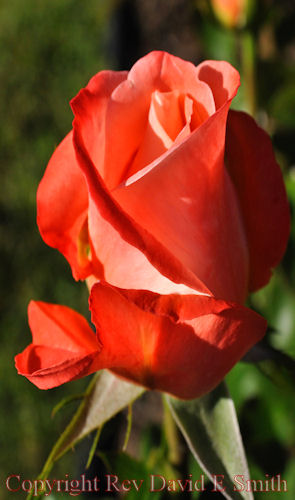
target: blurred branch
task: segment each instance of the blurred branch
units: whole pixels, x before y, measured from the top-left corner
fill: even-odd
[[[295,376],[295,360],[288,355],[272,347],[264,341],[262,341],[257,344],[246,354],[242,360],[243,362],[255,364],[259,370],[273,382],[277,386],[290,391],[294,392]]]

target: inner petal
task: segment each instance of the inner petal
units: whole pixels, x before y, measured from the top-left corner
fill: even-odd
[[[183,99],[177,90],[165,93],[156,91],[152,94],[150,113],[150,124],[154,131],[162,140],[164,144],[167,142],[167,148],[170,146],[172,141],[174,141],[178,134],[184,126],[186,122],[183,110]]]
[[[191,117],[193,110],[193,101],[187,96],[181,95],[178,90],[168,92],[162,92],[156,91],[152,93],[147,125],[144,137],[140,147],[126,174],[126,179],[149,164],[168,150],[172,146],[175,141],[182,140],[191,133],[190,125]]]

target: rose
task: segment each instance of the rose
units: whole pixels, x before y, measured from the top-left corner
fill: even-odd
[[[101,368],[108,368],[127,379],[186,398],[196,397],[212,389],[251,346],[264,335],[265,322],[253,312],[243,307],[247,294],[266,284],[284,252],[289,231],[289,212],[280,169],[276,163],[269,138],[247,114],[227,111],[239,85],[239,74],[229,63],[208,61],[196,67],[164,52],[154,52],[139,60],[130,72],[99,72],[72,102],[75,118],[72,131],[54,152],[38,190],[37,200],[39,229],[45,241],[62,252],[69,262],[76,280],[88,278],[90,286],[99,280],[91,290],[90,305],[93,321],[97,329],[97,338],[78,318],[74,346],[68,347],[69,329],[64,318],[75,313],[65,307],[34,302],[29,313],[34,342],[17,359],[17,369],[40,387],[48,388]]]
[[[148,289],[159,293],[177,290],[171,281],[185,284],[204,291],[210,290],[215,296],[243,303],[249,291],[256,290],[268,282],[272,268],[278,263],[285,249],[289,228],[288,208],[281,174],[275,160],[269,139],[248,115],[227,110],[239,84],[239,74],[226,62],[204,62],[196,68],[191,64],[164,53],[154,52],[137,62],[130,72],[102,72],[95,76],[71,103],[75,113],[74,129],[55,151],[38,189],[37,200],[39,229],[45,241],[62,252],[69,261],[76,279],[83,279],[91,275],[123,288]]]

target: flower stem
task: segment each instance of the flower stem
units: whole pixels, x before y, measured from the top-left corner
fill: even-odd
[[[182,454],[179,439],[179,432],[169,407],[164,397],[163,396],[164,418],[164,432],[168,448],[168,459],[170,463],[174,466],[180,466],[182,459]]]
[[[240,46],[241,68],[243,80],[244,92],[245,103],[248,111],[252,116],[255,116],[256,110],[256,102],[255,73],[255,42],[253,34],[249,31],[245,30],[240,33]]]

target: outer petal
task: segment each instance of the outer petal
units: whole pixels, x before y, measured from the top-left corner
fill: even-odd
[[[87,221],[88,199],[88,191],[83,174],[77,162],[72,142],[73,133],[71,131],[56,149],[51,158],[43,178],[40,183],[37,194],[37,219],[39,230],[45,242],[51,246],[58,249],[68,260],[72,268],[73,276],[77,279],[84,279],[92,273],[99,274],[99,269],[93,269],[89,256],[89,245]],[[103,130],[105,109],[107,99],[113,90],[125,77],[126,72],[117,72],[105,71],[93,77],[88,84],[88,92],[97,87],[102,75],[104,84],[103,93],[104,98],[100,100],[100,106],[97,110],[97,122],[90,124],[93,133],[99,135],[94,140],[93,148],[98,147],[103,160],[103,147],[99,140],[100,126]]]
[[[279,262],[285,251],[290,229],[290,213],[283,180],[279,166],[276,162],[270,139],[266,133],[260,128],[250,116],[242,112],[230,111],[228,119],[226,142],[226,159],[228,170],[234,183],[240,202],[247,234],[250,258],[250,291],[254,291],[267,284],[271,275],[271,271]]]
[[[197,70],[198,78],[209,86],[213,94],[216,108],[218,109],[229,99],[230,99],[235,95],[240,84],[240,77],[238,71],[226,61],[216,61],[208,60],[198,65]]]
[[[71,265],[73,274],[76,279],[83,279],[91,273],[91,266],[88,260],[83,243],[83,232],[87,231],[88,191],[84,176],[76,160],[75,153],[72,142],[72,132],[70,132],[56,149],[50,160],[37,192],[37,222],[42,237],[47,244],[57,249],[64,255]]]
[[[74,379],[79,378],[95,371],[93,367],[93,361],[99,352],[101,347],[86,320],[79,314],[68,307],[32,301],[29,305],[28,312],[30,328],[32,332],[33,342],[21,353],[16,356],[15,360],[18,373],[26,377],[39,388],[46,389],[57,386]]]
[[[71,102],[71,106],[75,115],[81,115],[85,140],[92,159],[98,172],[103,176],[112,175],[113,170],[116,172],[117,165],[112,166],[114,170],[108,163],[105,169],[106,145],[106,130],[109,125],[108,109],[110,105],[111,96],[113,92],[120,84],[126,80],[128,73],[124,71],[120,72],[108,71],[101,71],[91,79],[86,88],[81,90],[75,98]],[[121,136],[124,132],[124,128],[118,131],[114,123],[114,127],[111,131],[111,147],[115,148],[114,144],[121,141]],[[125,142],[125,150],[129,148],[129,143]]]
[[[167,248],[211,290],[214,296],[243,303],[247,295],[248,287],[248,252],[244,229],[236,194],[224,165],[224,154],[226,122],[229,105],[237,89],[238,79],[237,72],[230,67],[233,74],[232,79],[236,85],[228,84],[224,90],[226,98],[221,107],[220,95],[215,96],[219,106],[218,111],[199,127],[181,144],[173,147],[153,163],[130,178],[111,193],[119,204],[128,214]],[[207,62],[207,69],[217,72],[218,65],[212,67]],[[223,64],[220,64],[219,80],[223,78]],[[224,62],[226,70],[224,78],[226,83],[228,76],[228,66]]]
[[[199,293],[210,293],[207,287],[192,273],[188,270],[166,249],[160,244],[147,232],[130,220],[101,189],[98,178],[91,186],[91,193],[89,209],[89,231],[92,242],[92,259],[96,275],[114,285],[120,287],[127,287],[141,289],[146,289],[160,293],[193,293],[192,287]]]
[[[117,374],[147,387],[171,393],[180,398],[189,399],[200,396],[214,388],[231,368],[244,354],[249,348],[263,336],[266,326],[265,320],[250,310],[239,305],[217,300],[211,297],[184,295],[161,296],[150,292],[121,290],[102,284],[96,284],[92,289],[90,303],[92,319],[96,326],[98,337],[103,347],[97,361],[100,365],[110,368]]]

